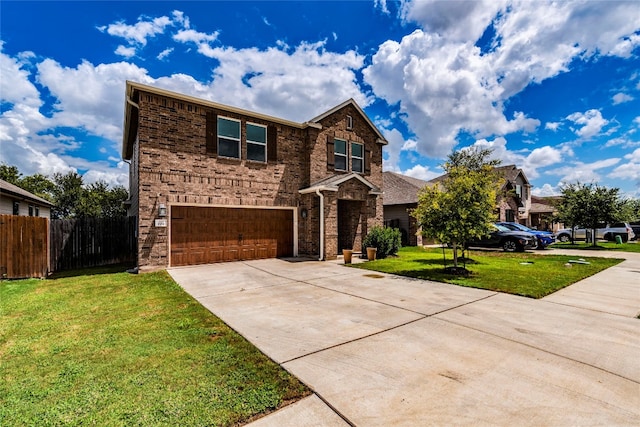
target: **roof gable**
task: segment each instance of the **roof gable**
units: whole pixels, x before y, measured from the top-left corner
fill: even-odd
[[[325,118],[350,105],[354,107],[355,109],[367,123],[375,133],[378,138],[377,143],[385,145],[389,143],[388,142],[362,109],[355,101],[352,97],[346,101],[338,105],[314,118],[308,121],[311,123],[317,123]]]
[[[307,188],[299,190],[299,193],[304,194],[315,192],[316,190],[323,191],[339,191],[339,186],[343,183],[353,179],[359,180],[363,184],[368,187],[371,194],[381,194],[380,189],[359,174],[355,173],[351,173],[349,174],[339,174],[322,180],[312,184]]]

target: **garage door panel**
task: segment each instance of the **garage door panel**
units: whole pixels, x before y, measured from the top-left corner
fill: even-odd
[[[293,255],[293,210],[241,208],[225,208],[177,206],[171,209],[171,265],[176,266],[242,260],[259,259]]]

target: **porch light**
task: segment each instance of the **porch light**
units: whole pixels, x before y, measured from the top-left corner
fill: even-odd
[[[306,208],[303,208],[301,211],[301,217],[304,219],[306,219],[308,215],[308,212]]]
[[[167,215],[167,209],[165,204],[161,203],[159,206],[158,211],[158,216],[161,217],[166,217]]]

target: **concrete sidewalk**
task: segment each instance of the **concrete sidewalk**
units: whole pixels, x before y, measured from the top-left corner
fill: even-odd
[[[352,269],[330,262],[289,262],[285,260],[265,260],[173,269],[169,271],[176,281],[200,302],[282,366],[298,377],[314,391],[313,395],[257,421],[251,426],[418,425],[640,425],[640,320],[634,317],[640,310],[640,255],[615,253],[616,257],[630,255],[628,261],[546,298],[535,300],[493,292]]]

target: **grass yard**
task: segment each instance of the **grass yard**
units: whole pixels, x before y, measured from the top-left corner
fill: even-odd
[[[471,260],[466,266],[472,273],[470,277],[454,276],[444,273],[442,248],[405,247],[400,249],[398,256],[359,264],[353,264],[353,267],[417,278],[449,283],[470,287],[485,289],[535,298],[540,298],[623,261],[623,259],[583,258],[591,264],[572,264],[572,267],[564,267],[569,260],[577,260],[579,257],[555,255],[539,255],[532,253],[507,253],[492,251],[471,251],[466,254]],[[445,249],[448,267],[453,264],[452,249]]]
[[[309,394],[305,386],[269,359],[189,296],[164,272],[135,275],[94,270],[90,273],[50,280],[0,281],[0,426],[27,425],[209,425],[224,426],[240,424],[259,414]]]
[[[552,245],[551,248],[566,249],[572,249],[591,250],[595,252],[602,251],[619,251],[640,253],[640,243],[636,241],[621,244],[617,244],[614,242],[598,242],[596,247],[593,247],[591,243],[577,242],[575,244],[558,242]]]

